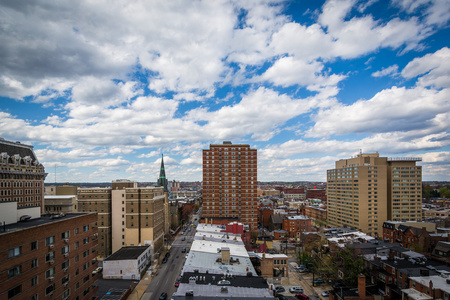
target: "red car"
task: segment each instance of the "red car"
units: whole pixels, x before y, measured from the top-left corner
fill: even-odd
[[[307,295],[299,293],[300,294],[297,294],[295,295],[297,299],[304,300],[309,300],[309,297]]]
[[[178,279],[175,283],[175,287],[179,287],[180,283],[180,282]]]

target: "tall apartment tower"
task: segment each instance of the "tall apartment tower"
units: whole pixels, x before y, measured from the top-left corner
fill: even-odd
[[[421,205],[422,193],[422,171],[421,166],[416,166],[416,162],[422,158],[405,157],[401,158],[394,158],[380,157],[378,153],[367,154],[362,153],[353,158],[340,160],[335,163],[335,169],[327,170],[327,195],[328,225],[335,227],[345,227],[360,230],[374,236],[382,236],[382,228],[383,222],[388,220],[397,221],[420,221],[422,217]]]
[[[234,145],[230,142],[223,142],[223,144],[211,144],[209,150],[203,149],[203,217],[208,221],[212,219],[212,223],[224,223],[228,221],[239,221],[249,226],[249,230],[256,230],[257,226],[257,149],[251,149],[249,145],[239,144]]]

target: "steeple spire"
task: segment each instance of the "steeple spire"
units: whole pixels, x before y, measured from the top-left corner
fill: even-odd
[[[162,156],[161,163],[160,172],[159,178],[156,185],[164,187],[164,191],[167,192],[168,192],[168,181],[166,177],[164,165],[163,153]]]

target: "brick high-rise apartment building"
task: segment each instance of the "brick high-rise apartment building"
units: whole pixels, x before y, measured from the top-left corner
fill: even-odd
[[[216,223],[223,223],[229,221],[239,221],[249,226],[249,230],[256,230],[257,226],[257,149],[251,149],[249,145],[241,144],[233,144],[230,142],[223,142],[223,144],[211,144],[209,150],[203,149],[203,217]]]
[[[422,201],[422,171],[421,166],[416,166],[416,162],[422,159],[409,157],[395,158],[379,157],[379,153],[367,154],[362,153],[353,158],[340,160],[335,163],[335,169],[327,170],[327,184],[328,222],[330,226],[351,228],[360,230],[368,234],[382,236],[382,225],[386,220],[399,221],[416,221],[421,220],[422,213],[421,209]]]

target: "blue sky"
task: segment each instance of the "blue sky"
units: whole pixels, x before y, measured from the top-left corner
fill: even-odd
[[[202,179],[201,150],[225,140],[248,144],[258,150],[258,181],[325,181],[326,170],[334,167],[334,161],[353,156],[360,152],[379,152],[381,156],[422,156],[423,180],[449,180],[450,168],[450,2],[446,0],[388,0],[272,1],[162,1],[2,1],[0,5],[0,137],[33,145],[36,153],[49,174],[45,182],[61,182],[102,182],[125,178],[138,181],[155,181],[159,173],[160,156],[164,153],[168,180],[194,181]]]

